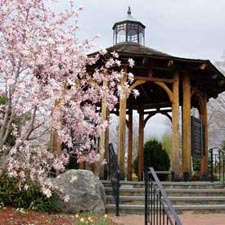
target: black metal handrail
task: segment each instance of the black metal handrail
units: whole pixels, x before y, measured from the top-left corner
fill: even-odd
[[[114,199],[115,197],[116,212],[116,216],[119,216],[119,205],[120,199],[119,201],[120,189],[120,180],[121,172],[118,164],[117,155],[116,155],[112,144],[110,142],[109,147],[109,177],[111,181],[113,191]]]
[[[209,149],[209,172],[211,179],[211,181],[218,181],[218,180],[223,182],[224,185],[225,181],[225,151],[217,147],[216,147]]]
[[[156,173],[152,167],[150,167],[146,169],[145,174],[145,225],[182,225],[182,224],[165,191],[161,183],[158,178]]]

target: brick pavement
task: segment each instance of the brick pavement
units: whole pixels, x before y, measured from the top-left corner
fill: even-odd
[[[179,216],[183,225],[225,225],[225,211],[223,215],[223,213],[217,214],[201,214],[185,213]],[[130,215],[128,216],[119,216],[121,217],[110,216],[111,222],[112,220],[112,225],[144,225],[144,216]]]

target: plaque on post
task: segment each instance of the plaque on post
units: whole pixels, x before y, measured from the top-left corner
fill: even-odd
[[[191,119],[191,142],[192,152],[192,156],[198,157],[202,157],[203,156],[204,148],[204,132],[203,125],[200,119],[197,118],[192,116]]]

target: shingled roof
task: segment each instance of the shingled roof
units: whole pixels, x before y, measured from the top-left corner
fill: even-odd
[[[190,73],[191,81],[200,85],[202,90],[206,91],[208,99],[211,97],[216,98],[220,92],[225,91],[225,77],[209,60],[197,59],[183,58],[174,56],[136,43],[124,42],[126,43],[120,43],[111,47],[107,48],[108,53],[114,51],[118,53],[121,60],[125,60],[128,58],[133,58],[135,61],[135,66],[140,66],[140,64],[147,66],[148,65],[154,69],[154,64],[157,70],[163,71],[168,74],[171,72],[177,71],[182,73],[186,71]]]

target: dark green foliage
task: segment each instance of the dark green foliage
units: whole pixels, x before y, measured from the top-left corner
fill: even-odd
[[[168,153],[164,150],[161,143],[154,139],[147,141],[144,146],[144,168],[151,167],[153,167],[155,171],[168,171],[170,168],[170,161]],[[134,171],[137,175],[138,166],[137,164],[138,160],[137,157],[134,161]],[[158,176],[160,180],[164,180],[168,179],[168,175],[158,175]]]
[[[0,177],[0,203],[4,205],[9,205],[18,208],[31,209],[40,212],[47,212],[54,211],[58,208],[56,208],[55,199],[55,193],[53,193],[52,197],[48,198],[41,192],[40,187],[37,183],[31,182],[29,182],[29,186],[27,190],[23,189],[24,188],[19,189],[20,185],[20,183],[19,179],[5,176]]]
[[[7,100],[6,96],[0,96],[0,105],[6,105],[7,101]]]
[[[192,156],[192,160],[193,168],[194,171],[200,171],[200,163],[201,165],[200,159],[201,158]]]
[[[71,154],[69,158],[69,161],[65,167],[67,169],[79,169],[79,163],[77,163],[77,158],[75,154]]]

